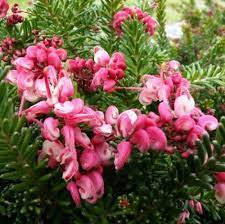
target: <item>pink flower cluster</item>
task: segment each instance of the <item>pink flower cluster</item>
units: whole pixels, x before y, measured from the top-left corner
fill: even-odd
[[[215,196],[218,202],[222,204],[225,204],[225,172],[219,172],[221,173],[217,173],[216,176],[217,183],[214,188],[215,192]]]
[[[190,93],[190,85],[187,79],[183,78],[180,72],[178,71],[179,63],[175,61],[171,61],[163,65],[162,64],[160,75],[152,76],[154,75],[145,75],[142,79],[144,86],[139,96],[139,101],[144,105],[148,105],[153,102],[160,101],[158,108],[159,115],[150,111],[149,117],[153,119],[157,126],[161,128],[166,134],[168,141],[171,145],[175,142],[176,144],[173,149],[177,148],[181,152],[183,157],[188,157],[190,153],[194,152],[196,140],[200,139],[204,134],[207,135],[207,131],[211,131],[216,129],[218,125],[217,119],[213,116],[204,114],[200,109],[195,106],[195,102]]]
[[[6,16],[9,9],[9,5],[7,1],[8,0],[0,0],[0,18],[4,18]]]
[[[73,98],[75,93],[72,80],[73,76],[71,72],[77,74],[87,69],[94,75],[89,85],[94,90],[100,86],[106,91],[112,91],[118,80],[123,77],[126,66],[124,56],[120,53],[114,53],[111,58],[106,51],[101,48],[95,48],[94,60],[86,60],[79,58],[67,61],[67,52],[63,49],[53,47],[44,42],[29,46],[24,57],[19,57],[13,61],[14,69],[7,74],[6,80],[18,86],[18,92],[21,97],[21,103],[18,115],[24,114],[29,122],[36,122],[40,127],[44,142],[39,154],[39,160],[48,157],[48,166],[52,168],[60,167],[63,179],[68,182],[67,187],[75,203],[79,206],[82,199],[90,203],[95,203],[104,193],[103,171],[106,165],[110,165],[113,158],[116,170],[120,170],[128,161],[134,147],[138,148],[141,153],[151,150],[172,153],[177,146],[184,153],[190,152],[194,153],[195,140],[199,139],[203,134],[207,134],[207,130],[214,130],[218,124],[217,119],[210,115],[205,115],[196,107],[193,99],[190,94],[188,81],[182,77],[180,73],[176,71],[179,66],[177,62],[173,61],[164,65],[159,76],[143,76],[144,86],[140,95],[140,101],[145,104],[149,104],[155,101],[163,101],[158,105],[159,116],[155,113],[143,114],[139,109],[129,109],[120,113],[116,106],[110,105],[105,112],[95,110],[85,104],[81,98]],[[25,100],[35,104],[26,109],[23,109]],[[112,142],[117,144],[117,150],[113,149]],[[65,70],[67,62],[69,69]]]
[[[79,80],[86,78],[87,83],[91,85],[87,85],[90,90],[95,91],[102,86],[104,91],[109,92],[115,91],[113,90],[118,81],[124,77],[125,75],[126,64],[124,55],[119,52],[114,53],[110,58],[109,54],[105,50],[100,47],[95,47],[94,52],[94,60],[92,59],[85,60],[78,57],[74,60],[69,60],[69,70],[74,73],[76,78]]]
[[[26,48],[26,56],[17,58],[13,63],[15,69],[10,71],[7,75],[6,80],[13,84],[17,85],[19,94],[21,97],[21,102],[19,115],[24,114],[29,122],[35,122],[40,126],[42,135],[45,140],[39,155],[39,159],[48,158],[48,165],[52,168],[61,167],[63,175],[62,176],[64,180],[68,181],[67,189],[69,190],[73,199],[78,207],[80,204],[81,198],[91,203],[95,203],[104,194],[104,182],[102,177],[103,167],[109,164],[113,154],[113,149],[107,141],[110,136],[113,135],[112,124],[117,116],[111,109],[107,110],[106,114],[100,111],[96,111],[85,105],[82,99],[78,98],[72,99],[74,92],[73,84],[71,80],[70,73],[63,69],[64,65],[63,61],[67,59],[67,52],[63,49],[58,49],[51,47],[47,48],[43,42]],[[26,109],[22,109],[25,101],[31,102],[35,104]],[[85,133],[88,126],[89,136]]]
[[[137,7],[132,7],[134,8],[128,7],[127,7],[122,10],[116,13],[113,18],[113,22],[112,25],[118,36],[121,36],[123,32],[122,27],[123,23],[127,20],[129,19],[136,18],[146,26],[146,32],[151,36],[153,36],[157,25],[157,21],[149,15],[148,14],[147,12],[143,12],[142,10]]]

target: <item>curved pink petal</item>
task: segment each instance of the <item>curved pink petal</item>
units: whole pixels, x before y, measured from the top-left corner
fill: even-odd
[[[129,142],[124,141],[120,143],[119,143],[117,147],[117,152],[115,154],[115,158],[114,163],[116,170],[119,170],[123,168],[125,164],[126,163],[127,163],[131,153],[132,147],[131,143]]]
[[[67,188],[66,186],[67,189],[70,193],[73,200],[77,207],[81,207],[80,206],[81,203],[80,196],[77,185],[76,186],[75,182],[71,181],[67,184]]]

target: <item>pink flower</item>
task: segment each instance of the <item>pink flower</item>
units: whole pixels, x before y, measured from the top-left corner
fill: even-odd
[[[114,67],[116,64],[116,67],[122,70],[125,70],[127,66],[126,65],[125,60],[126,62],[125,57],[125,55],[123,53],[119,52],[115,52],[112,56],[110,60],[110,65]]]
[[[188,220],[190,216],[190,212],[187,210],[186,210],[181,213],[180,214],[177,224],[185,224],[187,218]]]
[[[84,170],[88,170],[98,167],[100,164],[100,159],[98,155],[95,151],[90,149],[87,149],[83,151],[80,157],[80,162],[81,166]]]
[[[94,54],[94,59],[95,63],[100,64],[98,65],[104,66],[108,64],[110,60],[110,56],[109,55],[103,48],[99,47],[95,47],[94,50],[95,56]]]
[[[34,74],[32,72],[24,70],[23,70],[19,72],[17,76],[17,83],[19,90],[24,91],[24,90],[32,88],[34,84]]]
[[[111,106],[108,107],[105,113],[105,117],[106,123],[111,124],[111,125],[116,124],[117,119],[119,115],[119,112],[116,106],[111,105]]]
[[[62,117],[64,118],[70,116],[68,115],[72,115],[75,112],[76,108],[76,106],[70,101],[66,101],[63,103],[56,103],[54,106],[54,111],[57,116]]]
[[[73,200],[77,207],[80,207],[81,202],[79,193],[77,185],[76,186],[75,182],[71,181],[67,184],[67,188],[66,186],[67,189],[70,193]]]
[[[51,117],[47,117],[49,118],[46,118],[43,124],[43,126],[41,130],[42,132],[43,137],[47,139],[48,140],[53,141],[59,138],[60,134],[59,129],[57,128],[59,124],[59,121],[58,120]]]
[[[42,150],[40,156],[48,155],[49,156],[49,160],[48,165],[49,167],[54,168],[58,165],[58,158],[64,148],[63,144],[59,141],[53,141],[45,140],[43,143]]]
[[[195,123],[195,121],[188,115],[182,115],[184,116],[180,116],[175,122],[175,126],[176,130],[180,132],[181,130],[181,132],[184,131],[189,131],[194,127]]]
[[[59,100],[60,102],[64,102],[68,100],[68,98],[73,96],[74,94],[74,89],[73,84],[71,80],[72,79],[70,79],[66,77],[63,77],[60,79],[59,80],[56,88],[58,88],[59,94]]]
[[[0,0],[0,18],[4,18],[7,14],[9,7],[9,5],[6,0]]]
[[[13,63],[16,67],[18,69],[22,68],[24,69],[31,70],[34,66],[34,65],[33,61],[25,57],[20,57],[16,59]]]
[[[105,165],[111,164],[110,163],[110,159],[113,157],[113,153],[114,149],[106,142],[104,141],[98,144],[95,144],[95,151],[97,152],[102,164]]]
[[[140,130],[135,131],[130,140],[132,142],[130,143],[136,144],[138,148],[142,153],[148,150],[149,148],[150,150],[150,141],[148,133],[143,129],[138,129]]]
[[[172,111],[170,107],[167,103],[163,102],[161,102],[158,107],[159,112],[161,121],[164,122],[166,122],[167,123],[172,121],[173,117]]]
[[[134,126],[135,121],[136,123],[137,118],[138,118],[136,113],[132,110],[127,110],[123,112],[119,115],[119,116],[117,120],[117,127],[119,132],[122,136],[126,138],[127,137],[132,133]]]
[[[95,188],[95,191],[98,199],[102,197],[104,193],[104,182],[101,174],[99,174],[101,173],[97,171],[93,171],[89,173],[88,176],[90,177]]]
[[[168,62],[167,65],[170,70],[174,70],[174,71],[178,70],[179,66],[180,68],[180,63],[179,62],[175,60],[172,60]]]
[[[174,108],[175,114],[179,117],[183,115],[187,115],[191,114],[191,113],[194,109],[195,108],[195,104],[194,99],[190,96],[184,95],[180,95],[182,96],[177,97],[174,104]]]
[[[208,131],[212,131],[215,130],[218,126],[218,121],[214,116],[210,115],[204,115],[200,117],[198,121],[198,125],[205,129],[210,130]]]
[[[199,140],[204,134],[207,135],[208,135],[207,131],[206,131],[201,127],[199,125],[195,125],[191,130],[188,135],[187,139],[187,143],[191,146],[194,146],[197,140]]]
[[[196,212],[200,214],[201,216],[203,214],[203,210],[201,202],[196,202],[195,208],[196,206]]]
[[[48,54],[48,59],[47,57],[48,65],[52,65],[53,66],[58,70],[62,69],[60,68],[62,67],[60,58],[56,52],[52,52]]]
[[[215,192],[215,197],[220,204],[225,204],[225,184],[224,182],[220,182],[216,184],[214,188]]]
[[[27,119],[30,121],[31,121],[38,116],[43,114],[47,114],[51,111],[51,107],[49,105],[46,101],[40,101],[29,108],[25,110],[25,114]]]
[[[77,127],[74,129],[75,137],[76,144],[78,144],[84,148],[85,149],[92,149],[93,147],[91,143],[90,139],[87,135],[86,133],[82,132],[81,133],[81,129]]]
[[[67,147],[71,150],[74,150],[75,148],[75,135],[74,128],[72,126],[66,125],[62,128],[62,130],[61,131],[64,137],[65,145]]]
[[[77,159],[77,154],[75,149],[71,150],[69,148],[65,148],[60,154],[58,157],[58,162],[59,160],[61,165],[62,163],[63,167],[63,179],[65,179],[67,181],[71,180],[72,178],[77,176],[79,171],[79,165]]]
[[[94,133],[96,134],[100,134],[107,137],[111,135],[112,133],[112,126],[109,124],[104,124],[98,127],[95,127],[94,129]]]
[[[115,159],[114,161],[115,169],[118,170],[122,169],[125,164],[128,160],[130,156],[132,148],[132,146],[130,142],[122,141],[124,142],[119,143],[117,147],[117,152],[115,154]]]
[[[82,175],[78,181],[77,182],[78,189],[80,194],[81,198],[89,202],[90,203],[94,204],[97,200],[97,196],[95,190],[95,188],[91,179],[91,178],[86,175]]]
[[[167,141],[166,137],[164,133],[160,128],[156,127],[152,126],[154,127],[148,127],[146,130],[149,136],[150,144],[150,148],[154,150],[165,150],[167,147]]]

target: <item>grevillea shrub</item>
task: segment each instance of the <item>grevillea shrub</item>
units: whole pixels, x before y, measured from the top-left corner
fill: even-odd
[[[164,1],[159,1],[156,8],[149,9],[144,3],[141,8],[136,7],[124,7],[120,1],[102,1],[95,4],[95,1],[67,1],[63,2],[39,1],[27,12],[28,16],[23,18],[17,4],[12,7],[10,15],[7,1],[0,1],[1,28],[10,33],[1,39],[1,79],[0,92],[2,96],[0,119],[1,123],[0,156],[2,192],[0,201],[6,208],[1,213],[4,220],[16,222],[39,223],[165,223],[199,223],[206,220],[222,220],[224,214],[221,208],[225,201],[225,170],[224,161],[225,125],[224,118],[219,122],[212,110],[203,110],[194,90],[195,79],[188,79],[187,70],[176,60],[169,59],[171,47],[168,40],[164,39],[168,46],[162,50],[163,26]],[[158,22],[148,12],[156,10]],[[201,85],[201,90],[206,90],[205,85]],[[10,204],[15,198],[15,205]],[[38,17],[47,18],[42,21]],[[75,19],[81,19],[77,24]],[[223,83],[221,78],[217,83]],[[77,15],[71,20],[74,13]],[[159,31],[155,34],[158,25]],[[149,44],[152,39],[153,45]]]

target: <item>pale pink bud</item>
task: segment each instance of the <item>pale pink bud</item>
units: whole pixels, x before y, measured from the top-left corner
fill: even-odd
[[[56,52],[59,57],[62,61],[66,60],[67,56],[67,51],[64,49],[57,49]]]
[[[168,68],[176,71],[176,69],[177,71],[180,66],[180,63],[179,62],[175,60],[172,60],[167,63]]]
[[[177,224],[185,224],[186,223],[186,219],[189,219],[190,215],[190,212],[187,210],[186,210],[181,213],[180,214]]]
[[[111,135],[112,133],[112,126],[109,124],[104,124],[98,127],[95,127],[94,129],[94,133],[96,134],[100,134],[107,137]]]
[[[195,104],[194,99],[190,96],[184,95],[180,95],[182,96],[177,97],[174,104],[174,108],[175,114],[179,117],[183,115],[187,115],[191,114],[191,113],[194,109],[195,108]]]
[[[210,115],[204,115],[200,117],[198,121],[198,125],[207,130],[211,131],[215,130],[218,126],[218,121],[214,116]]]
[[[95,63],[100,64],[102,66],[104,66],[108,64],[110,59],[110,57],[108,53],[102,48],[100,47],[95,47],[94,51],[95,55],[94,53],[94,59]]]
[[[73,200],[77,207],[81,207],[80,206],[81,203],[80,196],[77,185],[76,186],[75,182],[71,181],[67,184],[67,188],[66,186],[67,189],[70,193]]]
[[[122,169],[124,167],[125,163],[127,163],[130,156],[132,150],[132,146],[130,142],[122,141],[124,142],[119,143],[117,147],[117,152],[115,154],[115,159],[114,161],[115,169],[118,170]]]
[[[114,91],[114,88],[116,84],[116,81],[111,79],[108,79],[104,81],[103,86],[103,90],[107,92],[111,92]]]
[[[127,110],[120,114],[117,121],[117,126],[118,130],[121,134],[124,138],[125,137],[129,136],[132,132],[134,127],[134,123],[136,122],[137,118],[137,114],[132,110]]]
[[[112,106],[114,105],[110,106],[109,106],[106,111],[105,113],[105,117],[106,123],[111,124],[111,125],[116,124],[118,116],[119,116],[119,111],[116,106]]]

